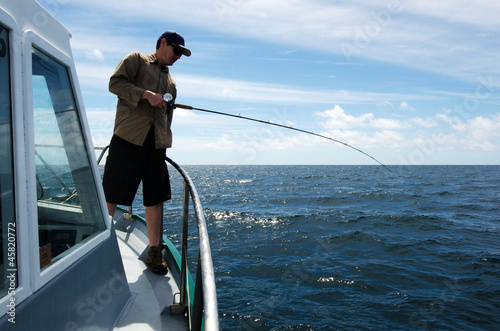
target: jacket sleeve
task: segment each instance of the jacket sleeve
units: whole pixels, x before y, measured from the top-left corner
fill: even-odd
[[[135,52],[126,56],[117,67],[109,82],[109,91],[127,102],[134,107],[138,107],[139,104],[146,89],[136,86],[135,79],[140,68],[140,64],[141,58],[139,53]]]

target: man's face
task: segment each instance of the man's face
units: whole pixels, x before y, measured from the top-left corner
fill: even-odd
[[[171,66],[172,65],[183,55],[179,53],[179,51],[174,44],[168,45],[168,44],[165,39],[162,39],[160,44],[160,48],[157,50],[156,54],[158,61],[161,65]]]

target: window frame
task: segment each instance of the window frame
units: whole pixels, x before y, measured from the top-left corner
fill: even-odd
[[[29,251],[20,245],[23,231],[25,234],[28,226],[19,221],[26,218],[27,194],[25,185],[20,185],[17,183],[24,183],[26,179],[25,164],[24,135],[24,131],[22,107],[22,99],[16,96],[22,95],[22,79],[14,79],[15,73],[22,72],[21,61],[21,55],[22,51],[19,43],[20,35],[19,29],[14,18],[4,11],[0,11],[0,22],[7,31],[9,42],[9,48],[8,52],[9,56],[11,112],[11,121],[13,153],[13,166],[16,170],[14,173],[14,207],[16,227],[16,243],[17,273],[17,287],[15,291],[15,296],[16,304],[28,297],[31,289],[29,270],[25,271],[22,262],[28,260],[29,256]],[[11,295],[8,294],[0,298],[0,317],[7,313]]]
[[[32,216],[28,218],[29,227],[27,235],[29,242],[38,244],[30,246],[30,269],[32,289],[34,292],[46,284],[105,240],[110,236],[111,223],[107,213],[103,192],[98,185],[101,181],[92,145],[90,132],[85,114],[82,110],[83,104],[75,70],[71,57],[55,47],[31,29],[23,32],[23,64],[24,70],[23,89],[28,97],[24,97],[26,150],[27,184],[28,207],[27,214]],[[99,197],[101,212],[104,217],[105,229],[83,244],[40,271],[39,250],[37,198],[36,193],[36,179],[34,137],[33,100],[32,75],[32,50],[33,46],[58,62],[65,67],[68,73],[77,111],[79,118],[86,149],[89,159],[93,179],[96,184]]]

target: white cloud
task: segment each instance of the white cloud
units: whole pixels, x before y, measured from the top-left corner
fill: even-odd
[[[456,24],[464,24],[490,30],[498,30],[500,26],[500,22],[498,19],[498,14],[500,10],[500,3],[487,0],[480,0],[472,2],[461,2],[458,6],[457,1],[449,0],[436,1],[426,0],[424,1],[412,2],[412,11],[416,13],[432,17],[436,17],[440,20],[447,21]]]
[[[428,136],[424,139],[430,139],[441,148],[451,148],[459,150],[466,150],[489,151],[500,150],[500,114],[496,114],[490,118],[486,118],[482,116],[478,116],[464,121],[460,118],[451,116],[446,114],[437,114],[436,121],[441,124],[434,126],[440,129],[430,133],[424,131],[419,133],[420,137]],[[444,133],[451,129],[453,133]],[[432,119],[429,121],[435,123]]]
[[[384,146],[385,148],[398,149],[405,145],[407,138],[401,133],[397,131],[391,130],[382,130],[384,131],[377,132],[374,136],[374,140],[375,146],[373,147]]]
[[[436,127],[438,126],[438,122],[436,118],[427,118],[423,119],[419,117],[416,117],[411,119],[411,122],[420,127],[429,128]]]
[[[402,110],[407,111],[411,111],[411,112],[415,111],[415,108],[409,105],[408,102],[404,101],[399,105],[399,109]]]
[[[398,129],[407,128],[411,127],[411,125],[407,123],[400,121],[392,119],[384,118],[376,118],[371,121],[370,126],[371,126],[378,129]]]
[[[448,124],[451,128],[452,129],[462,134],[467,132],[467,124],[460,119],[456,117],[452,117],[448,115],[444,114],[438,114],[437,117],[440,120]]]
[[[358,117],[346,114],[340,106],[336,105],[333,109],[325,110],[326,111],[316,113],[317,116],[327,119],[323,123],[323,127],[330,129],[347,129],[349,128],[363,126],[375,116],[370,113],[362,115]]]
[[[480,116],[464,121],[459,118],[440,113],[434,118],[422,119],[418,117],[407,122],[403,122],[390,119],[378,118],[373,113],[367,113],[356,116],[347,114],[341,107],[335,105],[334,109],[315,114],[323,119],[323,126],[328,129],[328,135],[349,143],[353,142],[363,147],[369,147],[384,146],[390,148],[401,148],[424,144],[430,140],[439,146],[439,150],[447,150],[451,149],[491,151],[500,149],[500,114],[487,118]],[[355,128],[364,128],[377,130],[370,136],[368,131],[356,131]],[[416,124],[420,129],[415,133],[410,122]],[[450,128],[454,133],[448,133]]]
[[[92,61],[95,61],[100,63],[104,63],[105,59],[103,54],[100,50],[96,49],[92,49],[87,51],[86,52],[86,58]]]
[[[337,105],[332,109],[327,110],[314,114],[320,117],[326,119],[323,123],[323,127],[331,129],[346,129],[359,127],[363,127],[379,129],[389,129],[389,130],[406,128],[410,127],[410,124],[397,120],[386,118],[376,118],[373,113],[365,113],[357,116],[346,114],[343,108]]]
[[[465,131],[465,138],[463,139],[464,149],[469,150],[473,150],[492,151],[500,149],[500,141],[498,141],[498,137],[500,137],[500,115],[495,116],[497,117],[491,119],[480,116],[469,120],[465,123],[466,128]],[[496,142],[493,141],[496,137]]]

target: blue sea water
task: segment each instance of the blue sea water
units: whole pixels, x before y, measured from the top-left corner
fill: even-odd
[[[499,330],[500,323],[500,166],[392,166],[393,174],[380,166],[184,166],[195,184],[205,211],[215,268],[221,330]],[[178,244],[180,236],[180,205],[182,190],[179,177],[171,168],[171,178],[174,197],[166,206],[165,235]]]

